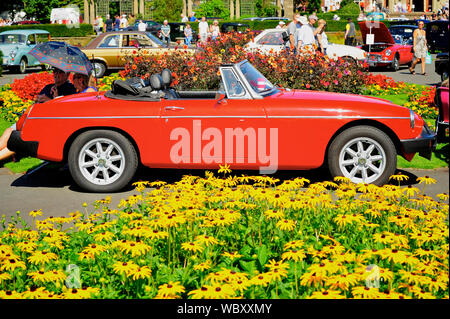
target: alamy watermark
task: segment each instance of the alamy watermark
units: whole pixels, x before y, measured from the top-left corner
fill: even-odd
[[[202,128],[202,120],[193,120],[192,135],[189,129],[182,127],[174,128],[170,134],[170,141],[176,141],[172,146],[170,150],[170,158],[173,163],[177,164],[184,163],[188,164],[192,163],[219,164],[225,163],[230,164],[241,164],[246,162],[249,164],[260,164],[259,169],[261,174],[272,174],[276,172],[278,168],[278,128],[257,128],[249,127],[244,129],[239,127],[235,128],[225,128],[224,130],[214,127]]]

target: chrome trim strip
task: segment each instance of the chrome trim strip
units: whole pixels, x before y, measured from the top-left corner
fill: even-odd
[[[281,118],[279,119],[287,118],[285,119],[294,118],[301,118],[310,119],[314,118],[321,119],[409,119],[409,117],[400,117],[380,116],[368,116],[364,117],[360,116],[317,116],[313,115],[315,116],[268,116],[268,118]]]
[[[252,116],[238,115],[234,116],[230,115],[222,116],[218,115],[218,116],[203,115],[191,116],[187,115],[185,116],[181,115],[179,116],[114,116],[72,117],[29,117],[26,119],[128,119],[156,119],[160,118],[164,119],[173,118],[194,118],[192,119],[201,118],[245,118],[266,119],[264,118],[273,119],[405,119],[410,120],[410,117],[370,116],[369,117],[355,116],[293,116]]]
[[[83,117],[79,117],[73,116],[75,117],[27,117],[30,119],[128,119],[126,118],[134,119],[138,119],[153,118],[157,119],[161,117],[159,116],[95,116],[89,117],[91,116]]]

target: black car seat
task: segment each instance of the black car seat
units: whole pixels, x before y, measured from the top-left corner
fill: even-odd
[[[166,68],[167,69],[162,70],[161,75],[161,76],[163,83],[163,90],[166,95],[166,98],[172,99],[176,99],[180,98],[180,97],[177,91],[171,86],[172,82],[172,74],[170,70]]]

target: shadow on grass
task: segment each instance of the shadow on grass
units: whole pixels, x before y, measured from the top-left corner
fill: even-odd
[[[437,158],[441,160],[446,162],[448,165],[450,161],[450,148],[448,143],[441,148],[435,150],[434,153],[436,157]]]

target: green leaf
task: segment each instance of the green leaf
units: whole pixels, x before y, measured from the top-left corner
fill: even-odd
[[[255,270],[256,270],[256,261],[252,261],[246,262],[242,260],[240,260],[239,263],[241,265],[242,269],[248,273],[253,275]]]
[[[264,265],[267,263],[269,256],[269,252],[267,247],[264,243],[263,245],[257,248],[256,250],[257,254],[257,258],[261,267],[261,269],[264,269]]]

